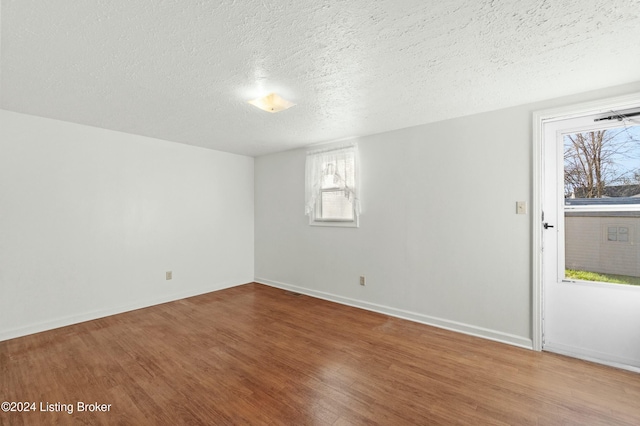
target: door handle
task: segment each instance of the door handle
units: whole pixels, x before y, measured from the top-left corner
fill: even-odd
[[[554,226],[553,225],[549,225],[549,224],[545,222],[543,225],[543,226],[545,229],[554,228]]]

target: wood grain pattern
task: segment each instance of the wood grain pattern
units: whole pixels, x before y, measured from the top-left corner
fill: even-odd
[[[170,424],[281,424],[292,425],[415,424],[568,425],[640,425],[640,375],[548,353],[539,353],[378,314],[276,289],[254,283],[16,339],[0,342],[0,401],[25,401],[75,404],[79,401],[112,404],[109,412],[0,412],[0,425],[73,424]]]

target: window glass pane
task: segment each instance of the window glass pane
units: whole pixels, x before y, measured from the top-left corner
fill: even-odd
[[[627,125],[618,127],[564,135],[565,246],[565,277],[570,279],[640,285],[640,247],[636,233],[640,226],[640,126]]]
[[[629,240],[629,232],[628,228],[624,227],[619,227],[618,230],[618,241],[623,242],[628,242]]]
[[[330,161],[323,163],[322,170],[322,188],[326,189],[335,188],[353,188],[355,183],[355,170],[354,166],[355,154],[350,152],[333,156]]]
[[[353,204],[349,198],[347,198],[345,191],[338,190],[336,191],[323,191],[321,198],[321,218],[327,220],[354,220],[354,215]]]

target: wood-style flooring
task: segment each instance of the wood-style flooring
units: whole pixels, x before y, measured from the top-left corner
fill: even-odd
[[[380,424],[389,425],[640,425],[640,375],[634,373],[547,353],[539,353],[255,284],[242,286],[7,341],[0,342],[0,401],[36,403],[36,412],[0,412],[0,425],[96,424],[169,425],[225,424],[340,425]],[[111,404],[107,412],[77,411],[77,402]],[[57,403],[70,405],[74,412],[55,411]],[[54,410],[40,412],[41,404]]]

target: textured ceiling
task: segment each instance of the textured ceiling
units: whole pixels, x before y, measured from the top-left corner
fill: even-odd
[[[201,0],[1,0],[0,108],[225,151],[255,156],[319,142],[386,131],[640,80],[640,5],[638,0],[462,1],[388,0],[313,1],[299,0],[209,1]],[[298,105],[279,114],[265,113],[245,102],[273,90]]]

